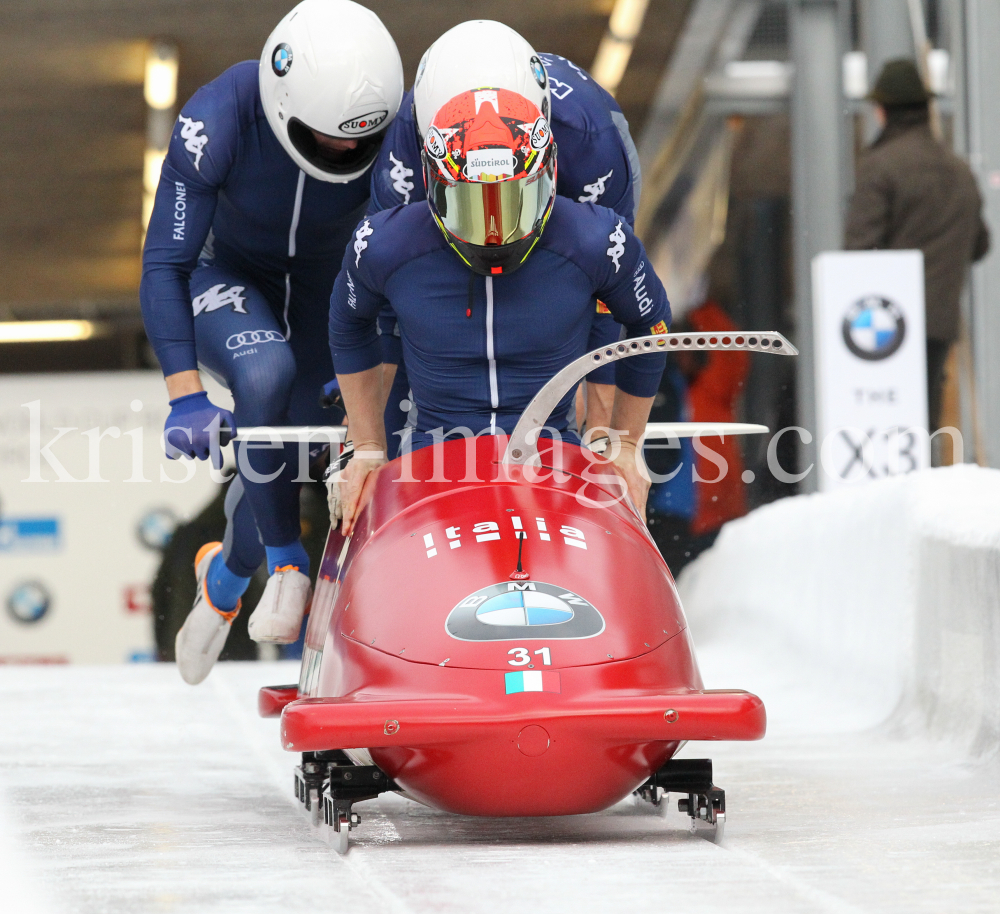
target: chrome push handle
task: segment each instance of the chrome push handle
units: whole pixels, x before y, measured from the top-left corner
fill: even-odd
[[[673,333],[645,336],[624,340],[614,345],[594,350],[568,364],[545,384],[528,405],[520,417],[509,440],[502,463],[522,466],[538,458],[537,440],[539,432],[545,425],[551,413],[563,398],[568,393],[593,370],[605,364],[638,355],[649,353],[680,351],[748,351],[790,356],[798,355],[798,350],[779,332],[738,332]]]

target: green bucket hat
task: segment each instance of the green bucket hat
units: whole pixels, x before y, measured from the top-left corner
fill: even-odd
[[[932,96],[927,90],[914,62],[909,59],[897,59],[886,62],[873,89],[867,97],[885,107],[915,105],[928,102]]]

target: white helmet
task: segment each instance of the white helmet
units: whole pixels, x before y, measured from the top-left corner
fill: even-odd
[[[259,91],[268,122],[287,153],[304,172],[321,181],[345,183],[362,175],[376,159],[386,128],[397,113],[404,89],[402,64],[394,40],[376,14],[350,0],[303,0],[279,22],[264,46],[259,67]],[[338,139],[358,141],[355,148],[329,153],[318,144],[313,131]]]
[[[421,139],[425,138],[433,118],[444,104],[461,93],[479,88],[507,89],[526,98],[538,108],[547,120],[550,116],[549,81],[543,64],[531,45],[518,33],[502,23],[488,20],[473,20],[459,24],[443,34],[426,51],[419,65],[413,91],[416,120]]]

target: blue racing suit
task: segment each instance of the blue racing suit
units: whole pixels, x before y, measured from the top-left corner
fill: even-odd
[[[351,233],[366,207],[369,194],[368,174],[346,184],[317,181],[300,170],[284,150],[267,122],[258,92],[258,62],[245,61],[234,66],[195,93],[180,112],[164,162],[146,238],[140,294],[145,327],[165,375],[201,367],[226,384],[233,394],[237,426],[330,424],[319,403],[323,384],[334,376],[325,330],[330,292]],[[264,558],[264,545],[284,546],[300,537],[296,446],[268,450],[255,446],[249,464],[260,479],[286,467],[270,482],[254,482],[241,472],[227,496],[226,565],[240,577],[250,576]]]
[[[647,439],[644,448],[644,460],[653,478],[647,501],[647,512],[651,518],[657,515],[676,517],[689,521],[694,517],[696,507],[694,481],[692,471],[695,456],[692,437],[682,437],[675,442],[662,439]],[[690,411],[687,401],[687,386],[674,357],[669,357],[649,418],[649,422],[679,422],[690,421]]]
[[[426,206],[401,206],[369,216],[359,227],[334,286],[330,312],[330,346],[341,374],[369,370],[383,361],[376,321],[383,307],[390,305],[399,323],[402,348],[417,412],[413,449],[433,443],[435,429],[467,428],[473,433],[510,433],[520,414],[540,388],[565,365],[587,352],[596,300],[600,298],[630,337],[665,331],[671,316],[666,294],[641,245],[622,216],[607,208],[556,197],[548,223],[529,257],[515,273],[484,277],[473,273],[450,249]],[[649,398],[657,392],[665,356],[649,353],[613,363],[614,382],[623,392]],[[550,416],[550,426],[565,436],[571,392]]]
[[[614,210],[632,226],[639,197],[640,179],[638,156],[624,115],[615,100],[583,70],[559,55],[541,54],[550,84],[552,134],[558,148],[557,193],[572,200],[601,204]],[[372,173],[370,213],[426,199],[421,162],[421,141],[416,128],[412,90],[403,97],[399,113],[390,126]],[[388,309],[379,318],[384,361],[398,366],[385,416],[390,445],[407,420],[409,381],[402,357],[396,320]],[[589,349],[618,341],[621,327],[604,308],[595,315]],[[594,383],[614,384],[614,368],[605,365],[587,378]]]

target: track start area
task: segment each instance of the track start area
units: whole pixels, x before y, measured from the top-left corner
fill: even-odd
[[[0,667],[0,910],[26,914],[118,914],[230,912],[234,914],[559,912],[660,911],[682,914],[959,914],[1000,911],[1000,659],[995,622],[1000,601],[1000,472],[960,467],[876,483],[859,490],[781,500],[727,526],[716,545],[685,571],[679,585],[707,689],[746,688],[765,701],[768,733],[760,742],[687,743],[679,757],[713,759],[715,783],[726,791],[727,821],[721,845],[691,834],[672,794],[667,815],[632,797],[599,814],[533,819],[471,818],[437,812],[393,793],[356,805],[361,822],[342,858],[310,824],[293,794],[295,755],[279,748],[278,721],[257,717],[257,688],[297,680],[298,664],[220,663],[200,687],[186,686],[173,665]]]
[[[628,800],[602,814],[544,819],[476,819],[442,814],[392,794],[357,806],[362,819],[347,857],[338,857],[308,824],[292,794],[294,756],[279,749],[276,722],[255,716],[257,686],[296,678],[296,664],[223,664],[197,689],[184,685],[172,665],[0,669],[0,775],[3,794],[0,876],[5,911],[83,914],[151,912],[486,912],[530,909],[553,912],[659,909],[680,912],[993,912],[1000,903],[1000,780],[994,763],[968,762],[944,744],[893,735],[866,725],[864,708],[810,696],[807,665],[770,664],[736,639],[698,645],[707,686],[747,683],[769,704],[770,732],[761,743],[689,744],[680,755],[715,759],[716,782],[727,791],[729,818],[721,847],[690,833],[673,796],[665,818],[644,802]]]

